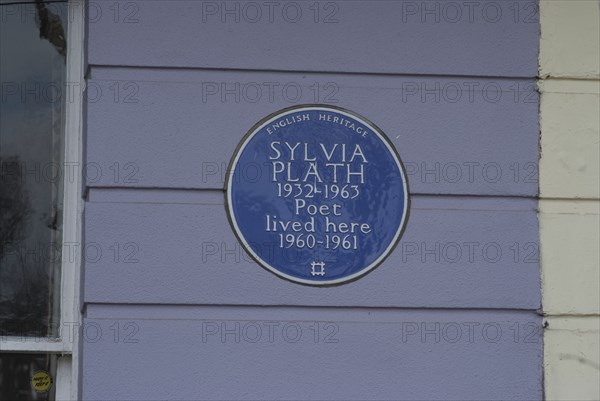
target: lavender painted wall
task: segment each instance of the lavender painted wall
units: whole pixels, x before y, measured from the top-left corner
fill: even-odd
[[[412,193],[533,196],[537,194],[538,126],[538,97],[533,81],[509,79],[436,78],[417,76],[378,76],[335,74],[314,74],[150,69],[92,68],[88,124],[88,161],[105,170],[101,176],[92,168],[87,176],[88,186],[186,188],[223,188],[226,168],[241,137],[263,116],[293,104],[323,102],[355,110],[375,122],[393,141],[405,163]],[[119,162],[123,174],[116,178],[110,167]],[[124,167],[134,160],[137,170]],[[270,90],[268,83],[277,83],[277,87]],[[248,170],[247,174],[250,179],[256,172]]]
[[[458,17],[446,2],[358,1],[277,3],[273,16],[253,22],[247,2],[152,1],[94,3],[88,26],[88,95],[86,129],[86,180],[84,301],[83,398],[87,400],[232,399],[387,399],[542,399],[542,355],[537,208],[538,114],[539,98],[534,88],[539,34],[534,2],[478,2]],[[413,196],[408,227],[399,245],[381,267],[354,283],[334,288],[312,288],[286,282],[264,271],[243,253],[226,220],[222,190],[227,163],[240,139],[255,122],[275,110],[299,103],[327,103],[351,109],[372,120],[388,134],[405,163]],[[299,21],[293,21],[292,6],[303,10]],[[234,14],[220,15],[223,6]]]
[[[106,400],[128,399],[137,400],[279,400],[431,400],[542,399],[540,358],[542,353],[540,318],[533,312],[479,310],[411,310],[405,309],[252,307],[120,306],[89,305],[86,323],[89,332],[84,343],[86,353],[83,374],[83,385],[89,399]],[[115,338],[116,327],[121,331]]]
[[[93,65],[175,67],[197,68],[382,73],[531,77],[537,74],[538,25],[536,1],[511,2],[484,0],[469,4],[459,3],[448,5],[438,1],[357,1],[319,2],[315,3],[282,1],[270,10],[268,5],[258,2],[262,9],[260,17],[241,2],[221,2],[182,0],[176,8],[168,0],[138,1],[131,5],[123,0],[117,10],[113,3],[97,2],[90,10],[89,63]]]
[[[92,189],[86,211],[87,268],[86,273],[85,300],[91,303],[201,304],[350,306],[459,308],[468,307],[536,310],[540,306],[539,281],[539,254],[537,243],[535,201],[528,199],[415,196],[412,201],[410,221],[401,243],[384,264],[363,279],[343,286],[325,289],[305,287],[282,280],[258,267],[242,250],[228,224],[221,194],[216,192],[188,191],[120,191]],[[116,243],[121,249],[119,258],[110,248]],[[296,255],[291,251],[287,256],[292,260]]]

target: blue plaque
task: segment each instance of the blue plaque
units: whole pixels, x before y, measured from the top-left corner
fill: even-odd
[[[393,145],[382,131],[372,123],[355,113],[336,107],[321,105],[303,105],[284,109],[270,115],[255,125],[242,140],[232,159],[226,184],[226,206],[229,219],[235,233],[247,252],[262,266],[278,276],[297,283],[318,286],[336,285],[352,281],[366,274],[382,263],[399,241],[407,220],[409,205],[408,185],[403,165]]]

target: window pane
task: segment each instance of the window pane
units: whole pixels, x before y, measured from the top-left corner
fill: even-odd
[[[62,201],[64,109],[67,5],[63,3],[30,2],[25,4],[15,4],[0,0],[2,20],[0,24],[0,290],[0,335],[55,336],[58,328],[61,244],[61,217]]]
[[[56,356],[43,354],[0,354],[0,401],[41,400],[54,400],[55,386]]]

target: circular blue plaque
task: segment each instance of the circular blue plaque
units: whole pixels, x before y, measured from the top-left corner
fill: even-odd
[[[270,115],[255,125],[243,139],[232,158],[226,183],[226,206],[229,219],[235,233],[247,252],[262,266],[278,276],[297,283],[316,286],[337,285],[354,280],[370,272],[382,262],[398,243],[407,220],[409,201],[407,179],[402,163],[393,145],[380,129],[364,118],[352,112],[336,107],[320,105],[303,105],[284,109]]]

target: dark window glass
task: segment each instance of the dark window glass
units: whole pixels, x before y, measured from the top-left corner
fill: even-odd
[[[64,115],[66,88],[65,80],[67,3],[48,3],[40,1],[31,1],[17,4],[0,0],[0,253],[0,336],[57,336],[60,299],[61,219],[62,200]],[[3,361],[1,372],[3,378],[8,374]]]
[[[0,354],[0,401],[42,400],[46,400],[50,401],[55,399],[55,380],[54,373],[56,370],[56,356],[41,354]]]

